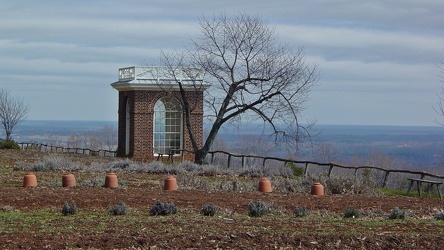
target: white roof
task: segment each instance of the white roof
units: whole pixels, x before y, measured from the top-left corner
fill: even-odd
[[[166,67],[156,67],[158,66],[143,67],[131,66],[133,67],[119,68],[118,81],[111,84],[112,87],[120,91],[137,90],[159,90],[167,88],[170,89],[178,89],[179,87],[177,83],[181,82],[183,87],[203,90],[209,87],[210,85],[204,83],[204,75],[205,73],[203,69],[195,68],[179,68],[172,70]]]

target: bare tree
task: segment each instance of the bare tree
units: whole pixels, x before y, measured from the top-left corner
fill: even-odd
[[[340,159],[338,159],[339,153],[339,149],[333,145],[329,143],[322,143],[316,146],[314,153],[314,159],[321,162],[328,163],[336,162]]]
[[[83,147],[84,143],[84,141],[81,135],[79,134],[71,134],[68,139],[66,144],[68,148],[78,148]]]
[[[18,97],[11,97],[10,93],[6,90],[2,88],[0,91],[0,121],[5,131],[6,136],[6,140],[10,140],[12,134],[15,127],[26,118],[28,113],[30,109],[29,105],[25,103],[23,99]]]
[[[295,147],[308,134],[308,129],[312,123],[304,126],[300,120],[301,111],[305,108],[309,91],[318,80],[319,76],[316,66],[306,65],[302,48],[295,51],[289,46],[280,44],[275,29],[266,24],[258,17],[245,14],[240,14],[231,18],[221,15],[210,19],[204,18],[200,20],[201,31],[200,36],[192,41],[189,49],[182,54],[173,56],[163,54],[163,64],[170,69],[172,75],[179,68],[200,68],[204,70],[206,75],[206,82],[213,85],[205,91],[206,116],[212,124],[206,140],[202,147],[198,146],[191,124],[190,113],[193,109],[193,104],[188,101],[187,88],[178,80],[182,98],[182,105],[185,110],[187,127],[192,141],[196,164],[202,164],[222,125],[228,122],[262,122],[264,128],[269,128],[276,141],[284,141]]]
[[[97,135],[101,143],[101,149],[110,150],[116,150],[117,145],[118,141],[117,134],[118,134],[117,130],[118,129],[113,126],[109,125],[106,125],[98,131],[98,135]]]
[[[63,136],[51,134],[49,134],[48,136],[47,134],[46,141],[45,139],[47,145],[56,146],[64,146]]]
[[[106,125],[99,130],[91,132],[84,134],[74,134],[70,135],[67,142],[67,146],[70,148],[85,148],[93,150],[115,150],[117,143],[117,130],[114,126]]]
[[[438,96],[439,100],[438,101],[438,106],[435,108],[434,106],[435,111],[442,117],[444,117],[444,87],[441,88],[441,92]],[[444,126],[444,121],[439,120],[435,120],[438,125]],[[440,68],[441,73],[444,73],[444,67],[438,65],[439,70]],[[439,77],[444,78],[444,74]],[[444,65],[444,62],[441,62],[442,65]],[[444,80],[440,80],[443,82],[444,82]]]
[[[378,167],[383,169],[394,170],[415,170],[413,166],[404,161],[395,158],[381,151],[375,150],[377,151],[371,151],[367,153],[359,154],[352,157],[346,165],[359,166],[363,166]],[[381,187],[383,183],[386,176],[386,172],[384,171],[368,168],[362,168],[362,180],[364,184],[372,186]],[[402,173],[390,173],[390,177],[391,181],[389,183],[390,188],[400,188],[403,184],[403,182],[405,186],[406,175]]]

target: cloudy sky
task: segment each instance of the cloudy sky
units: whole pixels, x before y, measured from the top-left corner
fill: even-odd
[[[214,1],[177,0],[139,1],[17,1],[0,2],[0,87],[8,90],[12,95],[23,97],[32,107],[28,120],[117,120],[117,92],[109,84],[117,80],[118,67],[155,64],[160,55],[160,51],[180,50],[199,32],[198,19],[204,15],[210,17],[224,12],[228,15],[243,12],[260,16],[276,28],[283,43],[304,48],[307,62],[317,65],[321,71],[321,79],[310,95],[310,103],[303,116],[309,120],[316,119],[319,124],[407,125],[435,125],[435,119],[441,119],[434,110],[443,84],[438,66],[444,59],[444,0],[357,1],[353,0],[331,1],[280,1],[258,0],[240,1],[236,0]]]

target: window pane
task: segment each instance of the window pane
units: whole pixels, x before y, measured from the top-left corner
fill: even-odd
[[[166,97],[157,101],[155,105],[154,112],[154,125],[153,132],[154,130],[153,138],[154,154],[168,154],[171,152],[175,154],[180,154],[181,152],[177,149],[182,149],[182,111],[180,108],[180,104],[173,98]]]

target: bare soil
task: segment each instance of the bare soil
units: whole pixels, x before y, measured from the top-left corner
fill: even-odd
[[[77,187],[72,188],[48,187],[25,188],[21,187],[24,171],[12,170],[17,161],[40,161],[45,155],[41,153],[17,151],[13,152],[2,150],[0,161],[0,245],[2,249],[184,249],[361,249],[441,249],[444,244],[444,221],[437,221],[432,217],[436,214],[444,211],[444,201],[438,199],[405,197],[401,196],[378,197],[329,195],[319,197],[308,194],[295,194],[248,192],[208,192],[192,190],[165,191],[160,188],[165,175],[134,174],[127,178],[132,178],[133,183],[145,179],[151,179],[152,185],[130,185],[116,189]],[[247,202],[263,200],[272,206],[274,213],[258,218],[248,217]],[[149,216],[149,210],[156,200],[174,203],[178,210],[178,214],[167,216]],[[113,216],[106,213],[107,209],[123,200],[131,210],[125,216]],[[215,217],[206,217],[198,213],[204,204],[215,204],[221,209]],[[64,203],[74,201],[79,210],[78,214],[70,216],[63,216],[60,211]],[[387,216],[396,207],[407,211],[408,217],[404,220],[388,220]],[[48,212],[50,218],[44,222],[30,219],[26,222],[19,219],[10,219],[16,214],[31,217],[41,218],[38,211]],[[363,215],[356,219],[346,219],[342,217],[343,212],[348,208],[359,209]],[[297,218],[292,214],[295,207],[306,207],[312,212],[307,218]],[[61,173],[37,173],[39,178]],[[91,161],[90,157],[79,156],[78,159],[85,162]],[[13,211],[6,211],[8,207]]]

